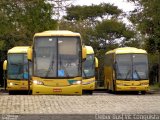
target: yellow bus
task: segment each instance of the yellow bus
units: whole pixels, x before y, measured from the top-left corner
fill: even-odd
[[[3,70],[7,71],[6,74],[6,82],[5,80],[6,85],[5,86],[6,90],[8,90],[9,94],[12,94],[17,91],[27,91],[31,88],[30,87],[28,83],[29,78],[28,69],[29,71],[28,67],[29,61],[27,59],[27,53],[29,46],[21,46],[17,47],[13,47],[12,49],[8,50],[7,56],[7,60],[5,60],[3,66]],[[30,64],[31,66],[31,63]]]
[[[85,46],[86,48],[87,54],[86,59],[83,64],[83,68],[82,72],[83,78],[82,85],[84,95],[86,93],[92,94],[94,89],[95,89],[95,68],[98,68],[98,59],[95,57],[93,48],[90,46]]]
[[[68,94],[81,95],[82,93],[82,63],[83,61],[86,57],[86,48],[82,46],[82,42],[80,34],[74,32],[62,30],[54,31],[55,30],[51,31],[45,31],[40,33],[36,33],[34,36],[33,40],[33,44],[32,48],[28,50],[28,59],[33,61],[32,62],[32,77],[33,83],[32,90],[32,94]]]
[[[145,50],[139,49],[132,47],[122,47],[124,48],[119,48],[109,51],[105,54],[105,58],[104,63],[105,64],[104,69],[104,74],[105,78],[104,83],[106,89],[116,92],[117,91],[141,91],[142,94],[145,94],[149,89],[148,67],[148,60],[147,53]]]

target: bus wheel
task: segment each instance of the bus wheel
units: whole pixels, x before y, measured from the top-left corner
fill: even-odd
[[[93,93],[93,91],[91,90],[89,91],[88,91],[91,96]]]
[[[144,95],[146,94],[146,91],[141,91],[141,94]]]
[[[83,94],[87,95],[85,94],[89,95],[92,95],[93,93],[93,91],[91,90],[83,90]]]
[[[9,95],[13,95],[14,93],[14,91],[9,91]]]

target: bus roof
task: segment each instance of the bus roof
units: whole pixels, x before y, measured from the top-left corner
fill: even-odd
[[[105,53],[107,54],[111,54],[112,53],[117,54],[121,54],[134,53],[140,53],[147,54],[147,52],[145,50],[136,48],[134,47],[124,47],[120,48],[117,48],[113,50],[111,50]]]
[[[8,50],[8,53],[27,53],[27,49],[28,51],[29,46],[18,46],[14,47]]]
[[[66,30],[49,30],[51,31],[46,31],[38,33],[35,34],[34,37],[39,36],[80,36],[80,34],[78,33]]]
[[[93,50],[92,46],[85,46],[86,48],[87,54],[94,54],[94,50]]]

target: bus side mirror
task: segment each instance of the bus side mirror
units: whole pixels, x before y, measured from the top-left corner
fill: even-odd
[[[95,67],[98,68],[98,59],[99,58],[95,57]]]
[[[3,65],[3,70],[6,71],[7,69],[7,60],[4,60]]]
[[[86,58],[86,53],[87,55],[86,51],[87,53],[86,48],[84,45],[82,48],[82,59],[85,60]]]
[[[28,60],[32,61],[32,48],[30,46],[27,51],[27,58]]]

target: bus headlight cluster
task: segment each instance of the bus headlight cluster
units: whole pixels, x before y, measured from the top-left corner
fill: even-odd
[[[148,85],[148,83],[146,82],[142,83],[140,84],[142,85]]]
[[[15,85],[11,82],[8,84],[11,86]]]
[[[39,85],[43,85],[45,84],[41,81],[34,80],[33,83]]]
[[[68,80],[71,85],[77,85],[81,84],[81,81],[77,80]]]

